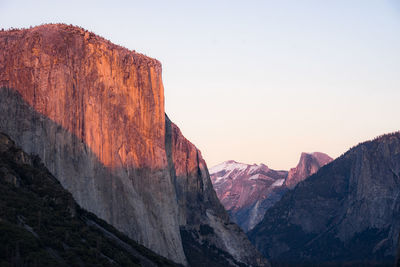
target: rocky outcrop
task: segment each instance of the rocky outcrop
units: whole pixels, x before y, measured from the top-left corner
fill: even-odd
[[[224,261],[257,265],[266,263],[248,241],[242,232],[230,226],[228,218],[213,191],[206,165],[198,150],[184,138],[177,127],[166,118],[164,111],[164,99],[160,62],[116,45],[80,28],[59,24],[41,26],[27,30],[0,31],[0,130],[10,135],[25,151],[39,155],[47,167],[82,207],[94,213],[140,243],[160,254],[179,263],[188,264],[187,245],[182,238],[182,232],[191,234],[200,247],[199,254],[204,255],[212,247]],[[214,228],[213,234],[202,237],[201,225]],[[243,242],[230,245],[233,240]]]
[[[397,132],[360,144],[329,164],[323,167],[316,173],[301,183],[293,190],[285,194],[280,201],[267,211],[262,222],[255,227],[248,235],[257,248],[266,256],[270,257],[272,262],[278,264],[305,264],[318,265],[329,264],[333,265],[344,264],[358,266],[365,266],[381,264],[392,265],[395,258],[400,227],[400,133]]]
[[[250,230],[263,219],[265,212],[277,202],[288,189],[293,189],[298,183],[314,173],[321,167],[333,160],[328,155],[318,152],[313,153],[302,153],[300,160],[296,168],[292,168],[289,172],[272,170],[263,164],[258,165],[256,164],[251,165],[240,163],[230,160],[210,168],[210,173],[212,182],[218,197],[225,208],[229,212],[231,219],[241,227],[246,232]]]
[[[105,222],[99,219],[94,215],[80,208],[73,198],[71,194],[64,189],[54,176],[46,169],[37,156],[27,154],[15,145],[15,143],[7,136],[0,132],[0,266],[7,266],[150,266],[179,266],[172,262],[150,251],[127,237]]]
[[[266,210],[274,204],[282,196],[286,189],[283,185],[288,173],[285,171],[277,171],[270,169],[264,164],[259,165],[255,164],[251,165],[240,163],[231,160],[210,168],[211,180],[218,197],[223,205],[230,215],[232,220],[240,226],[244,231],[248,231],[261,221]]]
[[[285,180],[285,184],[289,189],[293,189],[297,184],[316,172],[323,166],[331,162],[333,159],[327,155],[323,153],[319,152],[312,153],[302,153],[298,165],[294,168],[290,169],[287,179]]]

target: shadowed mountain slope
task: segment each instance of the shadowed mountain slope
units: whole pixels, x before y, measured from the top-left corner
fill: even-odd
[[[302,264],[333,265],[344,264],[357,266],[382,265],[392,265],[396,254],[400,224],[400,132],[384,135],[374,140],[359,144],[331,163],[323,167],[316,173],[304,181],[298,184],[293,191],[289,191],[282,199],[266,212],[264,220],[248,233],[251,240],[264,255],[271,258],[272,264],[283,265],[290,264],[297,265]]]
[[[398,266],[396,267],[400,266],[400,235],[399,233],[399,237],[398,246],[396,260],[395,262],[395,266]]]
[[[0,132],[0,266],[7,266],[112,266],[177,266],[176,264],[138,244],[124,235],[113,227],[94,215],[80,208],[73,198],[50,173],[44,166],[38,157],[29,155],[19,149],[10,138]]]

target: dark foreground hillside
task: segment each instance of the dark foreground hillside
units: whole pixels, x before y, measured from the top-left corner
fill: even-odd
[[[267,211],[262,222],[255,227],[249,234],[250,239],[263,254],[270,259],[273,265],[296,266],[302,265],[357,266],[393,266],[397,252],[400,223],[400,132],[380,137],[372,141],[365,142],[353,148],[339,158],[322,168],[315,174],[299,184],[294,190],[289,192],[273,207]]]
[[[157,266],[176,266],[174,263],[156,254],[128,238],[111,226],[78,206],[72,197],[49,172],[43,165],[38,157],[28,155],[18,148],[8,136],[0,133],[0,266]]]

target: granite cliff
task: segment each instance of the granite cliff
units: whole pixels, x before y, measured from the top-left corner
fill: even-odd
[[[316,172],[323,166],[331,162],[333,159],[327,155],[323,153],[319,152],[314,152],[312,153],[302,153],[298,165],[294,168],[290,169],[288,175],[287,179],[285,180],[285,184],[289,189],[293,189],[297,184]]]
[[[288,189],[293,189],[297,184],[316,172],[321,167],[333,160],[328,155],[318,152],[312,153],[302,153],[298,165],[289,171],[277,171],[269,168],[263,164],[258,165],[256,164],[250,165],[237,162],[230,160],[210,168],[210,173],[212,182],[218,197],[228,212],[232,220],[236,223],[246,232],[250,230],[263,219],[265,212],[277,202]]]
[[[161,76],[161,65],[158,61],[116,45],[81,28],[59,24],[51,24],[24,30],[12,30],[0,32],[0,130],[6,133],[28,153],[37,154],[50,171],[73,196],[79,205],[103,219],[141,244],[176,262],[195,266],[203,264],[202,260],[214,265],[263,265],[268,264],[253,247],[238,227],[230,223],[228,216],[219,202],[212,187],[206,164],[197,148],[186,139],[164,113],[164,94]]]
[[[281,265],[335,265],[358,266],[388,266],[393,265],[396,253],[400,228],[400,132],[379,137],[372,141],[362,143],[351,149],[343,155],[329,164],[323,167],[316,173],[297,185],[294,189],[285,194],[280,201],[267,211],[262,221],[248,234],[253,243],[266,256],[270,257],[272,264]]]

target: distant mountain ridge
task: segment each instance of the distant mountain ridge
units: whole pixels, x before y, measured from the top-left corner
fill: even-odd
[[[321,152],[315,152],[313,153],[302,153],[300,160],[297,166],[289,171],[275,170],[269,168],[263,164],[258,165],[256,164],[251,165],[237,162],[232,160],[221,163],[209,169],[212,183],[219,199],[230,215],[232,220],[238,224],[244,231],[248,231],[261,221],[266,210],[279,200],[288,189],[292,189],[295,185],[314,173],[322,166],[328,163],[333,159]]]
[[[306,153],[303,152],[301,155],[300,160],[298,164],[295,168],[290,169],[287,179],[285,180],[285,184],[289,189],[293,189],[297,184],[316,172],[323,166],[327,164],[333,160],[331,157],[326,154],[320,152]]]
[[[334,266],[338,265],[355,266],[392,266],[397,252],[400,227],[400,132],[395,132],[357,145],[329,164],[323,167],[316,173],[285,194],[282,199],[266,212],[264,218],[248,235],[257,248],[276,265],[322,265]]]

